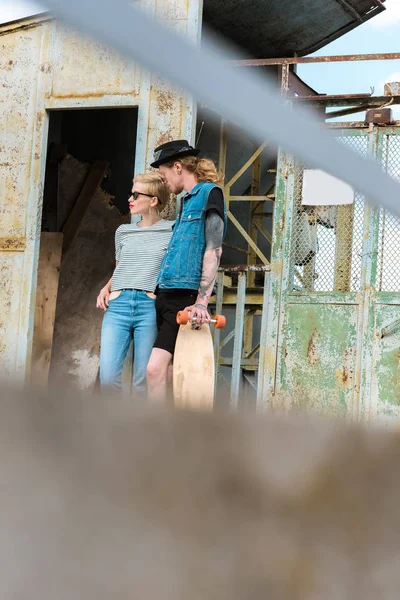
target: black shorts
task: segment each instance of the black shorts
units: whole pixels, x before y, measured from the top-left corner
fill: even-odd
[[[175,345],[179,327],[176,321],[177,312],[195,303],[197,296],[197,291],[193,290],[180,290],[157,290],[157,294],[155,304],[157,316],[157,322],[158,334],[153,348],[160,348],[174,354]]]

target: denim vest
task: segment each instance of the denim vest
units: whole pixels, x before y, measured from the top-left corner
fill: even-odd
[[[157,282],[159,289],[172,289],[176,288],[195,289],[199,288],[202,272],[203,259],[206,247],[205,238],[205,225],[206,209],[209,195],[212,189],[219,186],[209,182],[200,182],[182,199],[181,212],[179,217],[173,226],[173,233],[167,250],[162,262]],[[224,203],[224,238],[226,233],[227,223],[226,208]]]

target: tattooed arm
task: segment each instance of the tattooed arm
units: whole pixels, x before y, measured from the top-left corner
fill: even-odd
[[[210,209],[207,214],[205,225],[206,248],[203,260],[202,275],[196,303],[192,306],[186,308],[191,317],[197,317],[197,321],[201,323],[209,321],[210,317],[207,309],[209,300],[212,294],[216,276],[222,253],[222,244],[224,225],[223,221],[219,214],[216,210]]]

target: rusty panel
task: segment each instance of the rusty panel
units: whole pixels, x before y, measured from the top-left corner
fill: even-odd
[[[186,137],[190,140],[195,127],[193,107],[193,100],[182,90],[176,90],[167,82],[153,74],[151,80],[149,114],[149,125],[147,145],[147,161],[151,162],[153,149],[158,145],[178,137]],[[197,15],[200,5],[199,0],[184,1],[177,0],[172,4],[177,7],[173,10],[171,2],[168,11],[165,7],[162,12],[167,19],[165,24],[178,35],[186,36],[192,33],[195,37],[190,41],[195,41],[198,35],[197,30],[198,22]],[[188,20],[175,18],[174,15],[188,15]],[[168,2],[164,1],[161,6],[167,7]]]
[[[287,321],[285,325],[285,339],[283,347],[282,372],[282,386],[279,401],[283,402],[287,408],[302,408],[314,413],[348,417],[351,413],[354,392],[356,360],[357,323],[358,307],[354,305],[318,304],[290,304],[287,309]]]
[[[30,191],[29,187],[30,169],[34,123],[35,97],[41,39],[41,30],[37,28],[17,32],[11,35],[5,35],[0,38],[0,106],[1,122],[0,155],[0,238],[11,239],[10,246],[14,244],[12,240],[24,238],[25,234],[27,197]]]
[[[17,335],[19,319],[21,284],[23,269],[23,253],[0,253],[0,304],[1,308],[0,313],[0,379],[12,377],[14,373],[16,352],[17,348]]]
[[[371,394],[371,417],[383,424],[392,423],[400,418],[400,327],[395,327],[393,331],[390,331],[390,326],[400,319],[400,305],[378,305],[376,307],[376,334],[373,355],[373,360]],[[382,338],[380,334],[384,328],[388,328],[389,332]]]
[[[0,29],[0,110],[3,132],[0,139],[0,305],[2,309],[0,320],[0,373],[22,380],[28,376],[32,341],[37,262],[41,213],[41,200],[46,158],[45,151],[48,121],[45,108],[79,108],[83,107],[139,105],[138,133],[136,159],[136,170],[142,170],[148,167],[155,145],[172,137],[192,139],[194,127],[193,111],[194,101],[179,90],[174,90],[113,52],[91,40],[84,39],[54,21],[41,23],[33,19],[19,27],[5,26]],[[167,21],[168,25],[196,43],[199,37],[200,0],[165,0],[156,3],[152,0],[142,0],[143,4],[153,13],[157,6],[158,17]]]
[[[141,72],[140,68],[110,48],[102,45],[96,41],[85,37],[59,23],[54,23],[55,30],[54,43],[52,54],[53,84],[52,93],[53,97],[95,97],[107,95],[131,95],[138,96],[140,92],[140,82]]]
[[[189,2],[186,0],[174,0],[173,2],[166,0],[156,2],[156,14],[158,18],[165,20],[187,20],[188,16]]]
[[[151,127],[148,133],[148,147],[152,149],[161,144],[174,138],[179,130],[181,119],[181,99],[177,96],[173,89],[168,83],[163,81],[158,76],[153,76],[151,82],[149,119]]]

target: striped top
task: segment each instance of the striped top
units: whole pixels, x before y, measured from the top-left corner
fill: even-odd
[[[118,262],[112,277],[111,291],[123,289],[136,289],[154,292],[158,275],[162,260],[171,238],[173,221],[162,219],[150,227],[140,227],[135,223],[121,225],[116,231],[115,238],[115,257]]]

